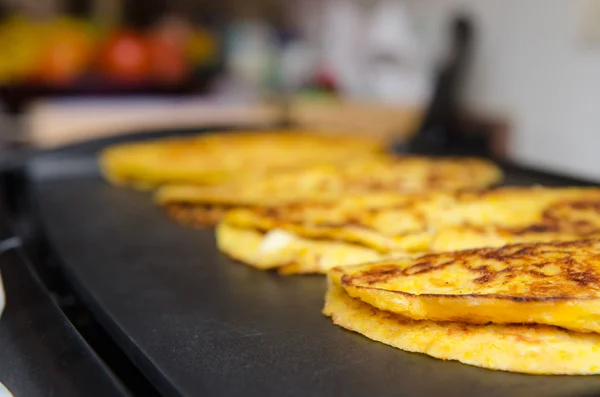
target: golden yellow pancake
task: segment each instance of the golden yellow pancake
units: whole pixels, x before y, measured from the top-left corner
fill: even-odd
[[[379,192],[411,193],[434,189],[451,191],[486,187],[498,183],[503,175],[497,167],[489,161],[473,158],[443,158],[379,156],[329,164],[312,165],[294,170],[279,172],[218,186],[201,186],[167,185],[157,190],[156,201],[165,207],[171,216],[182,223],[199,226],[209,224],[232,208],[269,207],[291,202],[302,203],[320,203],[337,202],[340,198],[350,195]]]
[[[387,144],[380,140],[366,138],[331,136],[299,131],[267,131],[263,132],[223,132],[207,133],[190,137],[179,137],[113,145],[100,152],[99,161],[103,173],[108,180],[116,184],[125,184],[143,187],[152,187],[166,183],[219,184],[234,179],[275,170],[289,169],[310,164],[328,163],[378,154],[385,152]]]
[[[600,233],[600,188],[501,188],[482,192],[434,192],[410,195],[387,194],[350,197],[331,203],[283,205],[269,208],[240,209],[229,212],[217,229],[217,239],[224,252],[232,257],[244,257],[244,263],[265,269],[264,258],[269,256],[269,268],[289,267],[292,262],[296,273],[315,272],[324,273],[333,266],[361,263],[343,251],[345,246],[347,250],[361,250],[361,258],[371,258],[375,260],[404,256],[412,257],[425,254],[481,247],[497,247],[512,243],[579,239]],[[235,243],[236,239],[252,233],[257,243],[252,247]],[[320,255],[304,255],[317,240],[321,249]],[[324,249],[334,243],[336,249]]]
[[[519,323],[554,325],[581,332],[600,332],[600,240],[591,240],[510,245],[498,248],[487,248],[427,255],[412,259],[386,261],[342,268],[336,268],[332,270],[341,280],[341,285],[350,296],[361,300],[383,310],[397,313],[415,320],[456,321],[478,324],[494,323],[498,324]]]
[[[385,312],[357,299],[351,298],[340,286],[340,279],[335,274],[330,277],[323,313],[332,318],[333,322],[342,327],[359,333],[373,340],[381,342],[406,351],[422,353],[442,360],[456,360],[463,363],[485,368],[531,374],[557,375],[562,374],[579,375],[600,373],[600,335],[593,333],[580,333],[546,325],[477,325],[458,322],[437,322],[426,320],[414,320],[395,313]]]

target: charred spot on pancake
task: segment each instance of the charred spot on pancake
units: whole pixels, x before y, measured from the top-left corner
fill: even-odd
[[[371,269],[370,269],[360,273],[358,277],[360,281],[367,284],[371,284],[385,281],[397,275],[401,270],[397,266],[393,265],[385,266],[386,265]],[[342,276],[341,281],[343,285],[348,285],[354,282],[355,277],[346,274]]]
[[[593,273],[589,271],[574,271],[570,269],[566,269],[566,277],[570,280],[582,286],[586,286],[592,284],[598,283],[598,276]]]
[[[543,224],[534,224],[523,228],[515,229],[510,230],[510,233],[516,235],[522,235],[532,233],[543,233],[547,232],[558,231],[557,225]]]
[[[356,217],[348,217],[346,220],[338,222],[319,222],[318,225],[319,227],[328,228],[345,228],[349,227],[356,228],[369,228],[360,218]]]
[[[427,259],[427,257],[421,257],[421,260],[415,264],[403,270],[401,274],[408,275],[416,275],[425,273],[440,269],[449,265],[454,262],[451,260],[440,263],[436,263]]]
[[[202,205],[186,203],[170,203],[164,205],[164,209],[170,218],[183,225],[201,228],[213,226],[219,222],[231,207],[220,205],[212,205],[208,204]]]
[[[488,283],[494,279],[495,278],[495,274],[491,272],[487,271],[483,273],[483,275],[473,280],[476,283],[482,284],[484,283]]]
[[[267,206],[259,209],[258,210],[259,214],[266,217],[275,218],[279,216],[280,211],[277,207]]]
[[[598,201],[581,200],[579,201],[565,201],[562,203],[574,209],[579,210],[586,210],[591,209],[597,212],[600,212],[600,202]]]
[[[447,178],[445,176],[438,167],[432,167],[429,172],[427,176],[427,185],[432,187],[441,185],[445,182]]]

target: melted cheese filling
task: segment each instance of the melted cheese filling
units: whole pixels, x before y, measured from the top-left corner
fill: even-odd
[[[258,250],[259,254],[267,254],[279,251],[289,246],[295,242],[300,240],[298,236],[292,233],[279,229],[274,229],[274,230],[267,232],[264,236],[261,244]]]

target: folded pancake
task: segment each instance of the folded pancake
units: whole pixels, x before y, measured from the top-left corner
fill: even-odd
[[[331,270],[341,279],[341,285],[349,295],[380,309],[418,320],[457,321],[478,324],[532,323],[553,325],[581,332],[600,332],[600,240],[588,240],[510,245],[498,248],[486,248],[426,255],[414,259],[394,260],[335,269]]]
[[[502,174],[498,167],[489,161],[473,158],[443,158],[379,156],[329,164],[312,165],[299,169],[288,171],[272,172],[269,176],[248,177],[229,184],[214,186],[201,186],[167,185],[157,190],[156,199],[174,219],[185,224],[197,226],[204,226],[218,220],[224,213],[233,208],[269,207],[291,202],[312,203],[332,203],[348,195],[378,192],[395,192],[400,193],[419,192],[435,189],[441,189],[451,191],[487,187],[501,181]]]
[[[340,272],[335,272],[329,276],[329,286],[326,297],[323,313],[331,318],[335,324],[363,335],[369,338],[407,351],[422,353],[444,360],[456,360],[463,363],[490,369],[536,374],[568,374],[572,375],[595,374],[600,373],[600,335],[593,333],[581,333],[546,325],[525,325],[521,324],[501,325],[494,324],[478,325],[461,322],[436,322],[428,320],[414,320],[401,315],[380,310],[358,299],[350,297],[341,285]]]
[[[212,185],[223,183],[248,174],[257,174],[279,169],[291,169],[309,164],[332,163],[347,159],[380,154],[386,151],[386,143],[381,140],[365,138],[324,135],[298,131],[269,131],[265,132],[235,132],[207,133],[190,137],[179,137],[113,145],[100,152],[99,161],[104,176],[113,183],[134,185],[140,187],[152,187],[166,183],[183,183]]]
[[[243,262],[261,269],[276,269],[283,273],[324,273],[334,266],[354,264],[363,261],[405,256],[412,257],[425,254],[481,247],[497,247],[512,243],[560,241],[576,240],[600,233],[600,188],[533,188],[504,188],[475,192],[432,192],[416,194],[379,194],[350,197],[331,203],[285,205],[268,208],[240,209],[229,212],[217,228],[217,242],[223,252]],[[361,252],[356,258],[351,252]]]

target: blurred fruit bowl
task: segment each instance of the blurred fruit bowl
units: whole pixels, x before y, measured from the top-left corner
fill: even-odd
[[[181,29],[168,23],[158,24],[150,30],[139,32],[126,27],[101,28],[85,20],[63,17],[47,21],[39,21],[19,16],[14,16],[0,22],[0,51],[3,55],[0,59],[0,94],[12,110],[31,99],[42,96],[79,95],[122,95],[146,93],[164,94],[202,91],[218,70],[219,47],[217,39],[207,30],[200,27]]]

